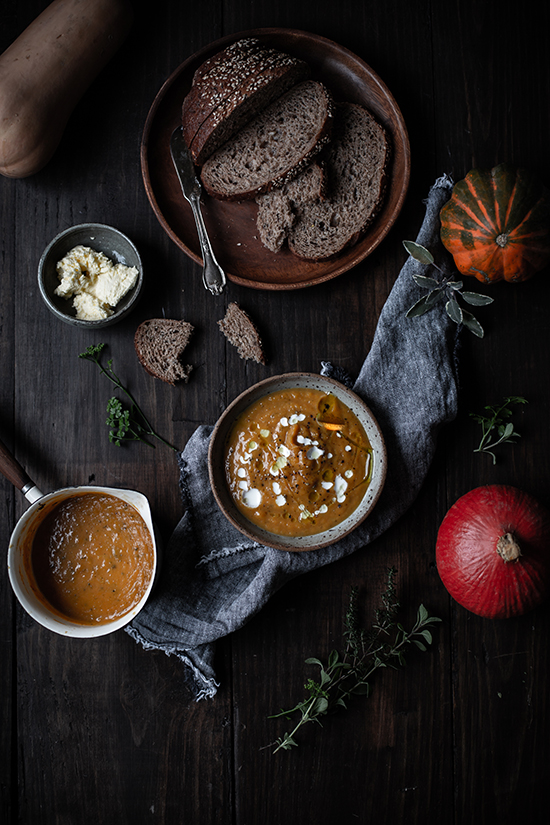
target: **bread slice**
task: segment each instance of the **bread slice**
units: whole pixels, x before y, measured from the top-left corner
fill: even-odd
[[[259,111],[295,84],[309,76],[311,70],[305,62],[277,50],[263,46],[257,38],[244,38],[235,42],[203,63],[194,74],[191,89],[184,99],[182,111],[183,135],[196,165],[202,165],[208,156],[236,133]]]
[[[384,129],[367,110],[357,104],[343,103],[336,107],[332,139],[325,155],[327,174],[327,196],[325,200],[317,200],[298,207],[298,214],[288,234],[289,249],[296,255],[306,260],[318,260],[333,256],[346,247],[356,242],[375,217],[383,203],[390,155],[390,142]]]
[[[241,358],[245,360],[252,360],[265,366],[266,360],[261,337],[254,323],[245,311],[235,302],[231,302],[228,306],[224,318],[217,322],[220,329],[230,343],[236,347]]]
[[[202,168],[201,177],[204,188],[212,197],[230,201],[252,199],[274,187],[280,187],[294,178],[303,170],[330,139],[333,107],[332,97],[324,85],[314,80],[308,80],[296,85],[261,112],[231,139],[209,157]]]
[[[192,366],[183,364],[182,355],[190,340],[194,327],[188,322],[181,320],[159,318],[144,321],[138,326],[134,338],[134,346],[138,359],[147,372],[154,377],[173,385],[178,381],[188,382]]]
[[[324,166],[314,162],[294,180],[279,189],[273,190],[256,198],[258,206],[257,221],[258,233],[261,241],[270,251],[275,252],[279,251],[287,237],[297,217],[297,208],[311,202],[323,199],[325,194],[325,175]]]

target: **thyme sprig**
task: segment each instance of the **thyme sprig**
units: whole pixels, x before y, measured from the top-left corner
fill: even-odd
[[[349,699],[356,695],[370,695],[370,678],[379,668],[405,666],[404,652],[412,644],[424,652],[432,641],[430,626],[442,620],[431,616],[423,605],[418,608],[416,620],[409,632],[395,619],[399,608],[395,585],[396,571],[393,567],[388,570],[386,589],[381,598],[381,605],[375,612],[375,619],[369,631],[361,626],[358,614],[358,589],[353,587],[344,620],[344,633],[345,647],[343,655],[333,649],[325,665],[319,658],[307,658],[304,663],[320,667],[319,680],[310,678],[305,682],[306,698],[290,710],[282,710],[268,718],[291,718],[298,713],[298,721],[291,730],[276,740],[274,753],[298,746],[295,735],[307,722],[315,722],[322,726],[321,719],[330,713],[342,708],[346,710]]]
[[[176,451],[175,447],[168,442],[155,431],[144,413],[131,393],[123,384],[114,371],[112,358],[108,359],[106,366],[102,363],[103,350],[107,344],[102,343],[97,345],[90,345],[79,357],[95,363],[103,374],[121,391],[126,395],[130,402],[130,406],[126,409],[117,397],[111,397],[107,404],[107,410],[108,416],[105,423],[110,427],[109,436],[109,441],[117,446],[121,446],[122,442],[135,441],[140,441],[153,448],[156,447],[147,438],[155,438],[167,446]]]
[[[506,442],[512,442],[521,435],[515,430],[514,424],[507,420],[512,416],[511,405],[528,403],[525,398],[518,396],[508,396],[498,405],[488,405],[483,408],[488,413],[470,413],[471,417],[482,426],[482,435],[479,445],[473,452],[485,453],[491,456],[494,464],[496,464],[496,456],[493,449]]]
[[[459,296],[468,304],[474,306],[482,306],[490,304],[494,301],[492,297],[469,291],[463,291],[463,282],[446,273],[437,265],[431,252],[423,246],[413,241],[403,241],[404,247],[411,256],[422,264],[434,267],[441,274],[441,280],[416,273],[412,275],[415,282],[420,286],[429,290],[428,294],[424,296],[409,309],[405,316],[409,318],[418,317],[429,311],[439,302],[445,300],[445,308],[448,316],[457,324],[462,324],[478,337],[483,338],[484,330],[473,314],[460,306],[458,302]]]

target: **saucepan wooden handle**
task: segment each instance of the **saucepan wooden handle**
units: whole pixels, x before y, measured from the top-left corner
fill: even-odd
[[[35,486],[26,472],[0,439],[0,471],[17,489],[22,490],[29,485]]]

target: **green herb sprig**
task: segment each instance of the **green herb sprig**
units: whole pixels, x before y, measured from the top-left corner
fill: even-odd
[[[122,442],[135,441],[140,441],[151,447],[156,447],[147,438],[155,438],[176,452],[176,448],[158,434],[154,429],[131,393],[123,384],[112,368],[113,359],[108,359],[106,366],[102,363],[103,351],[106,345],[102,343],[97,345],[90,345],[79,357],[95,363],[103,374],[121,391],[126,395],[130,402],[129,408],[125,408],[120,400],[115,397],[110,398],[107,405],[108,418],[105,423],[110,427],[109,441],[120,447]]]
[[[317,658],[307,658],[304,663],[320,667],[319,680],[309,678],[304,686],[307,692],[307,697],[290,710],[283,710],[269,717],[292,719],[293,715],[298,714],[298,721],[291,730],[276,740],[274,753],[299,746],[294,736],[306,723],[315,722],[322,726],[321,719],[330,713],[347,707],[348,700],[355,695],[370,695],[370,678],[379,668],[402,666],[406,664],[404,653],[412,644],[424,652],[432,641],[430,626],[442,620],[431,616],[423,605],[419,607],[415,624],[408,632],[395,618],[399,608],[395,586],[396,569],[392,567],[388,572],[386,589],[382,596],[382,605],[375,612],[375,620],[370,630],[362,627],[358,617],[358,589],[353,587],[344,621],[345,648],[342,657],[335,649],[329,654],[327,665]]]
[[[409,318],[418,317],[429,311],[439,302],[445,300],[445,308],[448,316],[457,324],[462,324],[478,337],[483,338],[484,330],[473,314],[461,307],[458,302],[459,296],[468,304],[474,306],[482,306],[490,304],[494,301],[492,297],[469,291],[463,291],[463,282],[445,274],[441,268],[437,266],[431,252],[423,246],[413,241],[403,241],[404,247],[411,256],[422,264],[434,267],[441,275],[442,280],[414,273],[412,277],[418,285],[429,290],[428,294],[424,296],[409,309],[405,316]]]
[[[516,431],[512,422],[508,420],[512,414],[509,406],[519,404],[528,404],[527,400],[519,396],[509,396],[504,398],[500,405],[488,405],[484,407],[485,413],[470,413],[471,417],[481,425],[482,435],[480,442],[474,453],[485,453],[491,456],[494,464],[496,464],[496,456],[493,449],[506,442],[513,442],[514,438],[519,438],[520,434]]]

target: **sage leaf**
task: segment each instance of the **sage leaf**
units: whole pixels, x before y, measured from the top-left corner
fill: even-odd
[[[473,334],[480,338],[484,338],[484,331],[481,325],[473,315],[467,311],[463,311],[463,315],[462,322]]]
[[[467,303],[474,306],[484,306],[493,303],[494,299],[492,297],[471,292],[461,292],[462,296]]]
[[[434,258],[428,249],[417,243],[412,241],[403,241],[403,244],[408,253],[416,260],[425,265],[430,265],[434,263]]]
[[[437,280],[433,278],[415,273],[412,277],[417,284],[422,287],[430,289],[437,288],[439,284]]]
[[[446,307],[445,307],[448,315],[454,322],[458,324],[462,323],[463,319],[463,312],[459,305],[457,301],[453,298],[447,302]]]
[[[427,302],[428,296],[423,296],[420,300],[415,303],[406,313],[407,318],[419,317],[428,311],[431,307]]]
[[[461,281],[448,281],[446,286],[455,291],[459,291],[461,290],[463,286],[463,282]]]

